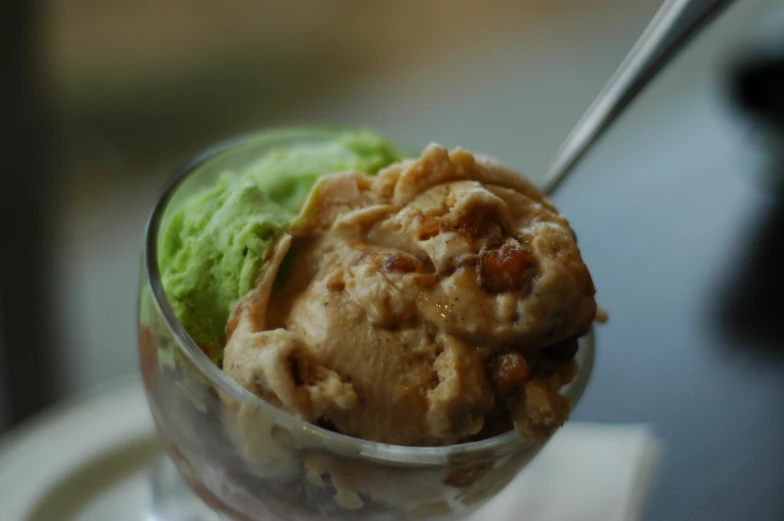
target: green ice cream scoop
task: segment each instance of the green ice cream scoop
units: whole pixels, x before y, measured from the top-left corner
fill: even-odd
[[[225,329],[230,315],[238,300],[252,289],[261,268],[279,238],[283,235],[306,200],[315,181],[324,174],[347,170],[355,170],[371,175],[401,158],[386,139],[369,130],[353,130],[336,133],[331,137],[312,142],[293,143],[269,148],[243,172],[224,174],[214,186],[195,194],[178,207],[165,227],[160,262],[163,285],[174,312],[197,345],[219,365],[226,340]]]
[[[386,139],[369,130],[359,130],[337,134],[334,139],[306,144],[295,144],[276,147],[265,154],[249,167],[247,174],[268,196],[292,213],[298,213],[305,202],[316,180],[324,174],[348,170],[354,170],[368,174],[375,174],[381,169],[399,160],[400,156]]]

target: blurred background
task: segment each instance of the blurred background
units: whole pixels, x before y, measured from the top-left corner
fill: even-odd
[[[372,2],[353,0],[316,3],[303,0],[242,2],[49,0],[6,0],[0,7],[0,144],[3,160],[0,199],[0,433],[49,404],[107,380],[136,371],[136,286],[145,220],[163,184],[176,168],[204,147],[234,135],[278,124],[334,123],[373,125],[397,140],[419,146],[433,140],[494,154],[538,180],[556,149],[614,71],[660,5],[660,0],[477,0]],[[784,139],[784,0],[739,0],[673,62],[630,109],[554,197],[572,222],[612,322],[599,330],[599,357],[593,381],[575,416],[580,420],[651,422],[664,440],[667,455],[647,519],[783,519],[784,442],[784,341],[784,251]]]
[[[396,139],[418,145],[431,140],[474,148],[503,158],[535,179],[542,174],[555,150],[618,65],[661,3],[657,0],[525,0],[441,1],[368,2],[348,0],[316,5],[306,1],[217,3],[165,0],[110,3],[91,0],[11,1],[3,5],[3,148],[7,156],[3,182],[3,232],[0,370],[0,430],[54,400],[135,369],[135,288],[144,222],[157,193],[173,170],[205,146],[234,135],[277,124],[304,123],[366,124],[377,127]],[[699,85],[696,79],[709,66],[722,63],[764,31],[734,23],[714,38],[724,47],[656,93],[658,99],[677,96]],[[750,18],[758,29],[765,21],[758,8]],[[756,2],[766,9],[775,2]]]

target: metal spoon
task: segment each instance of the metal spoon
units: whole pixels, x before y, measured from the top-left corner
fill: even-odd
[[[543,180],[542,187],[546,194],[552,194],[590,148],[631,102],[689,41],[721,13],[734,0],[666,0],[659,9],[627,56],[558,150]]]

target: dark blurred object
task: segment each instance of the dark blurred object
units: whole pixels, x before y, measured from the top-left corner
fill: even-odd
[[[46,272],[51,238],[48,218],[52,181],[49,134],[44,123],[38,51],[38,3],[24,0],[7,0],[0,8],[0,19],[3,25],[0,31],[0,108],[0,156],[4,162],[0,179],[0,221],[3,225],[2,248],[0,255],[0,389],[0,398],[7,413],[6,421],[11,424],[23,419],[49,403],[53,397],[54,380],[51,369],[54,350],[51,341],[50,305],[52,285]]]
[[[784,301],[780,298],[784,291],[784,233],[784,186],[773,184],[768,191],[769,203],[760,207],[760,222],[742,248],[747,253],[742,264],[731,279],[720,302],[720,322],[727,333],[772,356],[784,356]],[[784,179],[784,154],[776,141],[784,136],[784,40],[777,46],[756,46],[742,55],[733,68],[730,78],[731,93],[735,104],[760,125],[773,144],[769,149],[769,169],[773,179]]]
[[[762,206],[759,226],[755,226],[746,244],[738,244],[746,253],[742,264],[734,271],[722,298],[718,299],[720,306],[719,319],[724,330],[733,337],[744,341],[745,349],[753,348],[761,354],[778,358],[784,357],[784,301],[781,297],[784,292],[784,201],[784,190],[778,187],[772,194],[768,205]],[[777,173],[784,177],[784,168],[780,167]]]
[[[742,62],[735,66],[732,84],[732,93],[740,107],[756,118],[768,125],[777,132],[784,133],[784,39],[780,45],[774,48],[769,48],[752,55],[747,55]]]

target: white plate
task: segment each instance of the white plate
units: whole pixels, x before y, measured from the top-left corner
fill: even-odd
[[[144,521],[150,499],[148,482],[149,470],[160,451],[139,377],[127,377],[118,381],[98,387],[88,393],[60,404],[14,430],[0,441],[0,520],[5,521]]]

